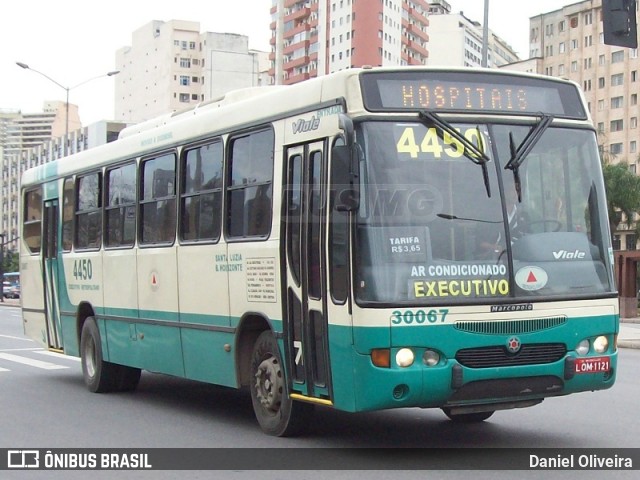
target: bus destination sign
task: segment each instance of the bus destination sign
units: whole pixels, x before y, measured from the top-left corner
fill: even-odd
[[[416,71],[391,74],[383,71],[362,74],[362,82],[365,105],[369,111],[389,111],[418,110],[512,114],[536,114],[543,112],[566,118],[587,119],[577,88],[573,84],[537,78],[506,75],[488,75],[474,72]]]

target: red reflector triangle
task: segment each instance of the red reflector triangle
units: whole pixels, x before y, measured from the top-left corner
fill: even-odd
[[[531,270],[530,272],[527,279],[527,283],[530,283],[537,282],[537,279]]]
[[[156,285],[157,284],[157,280],[155,275],[156,274],[152,275],[152,285]]]

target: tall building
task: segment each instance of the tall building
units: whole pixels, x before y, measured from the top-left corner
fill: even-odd
[[[12,139],[10,150],[5,150],[0,160],[0,232],[7,233],[8,250],[17,249],[18,227],[20,177],[23,172],[29,168],[44,164],[65,156],[63,143],[67,142],[69,154],[81,151],[116,140],[119,132],[127,125],[121,123],[101,121],[82,128],[70,131],[68,137],[63,136],[52,138],[51,133],[47,136],[41,133],[47,120],[50,125],[56,120],[47,113],[40,114],[43,117],[38,123],[34,120],[39,114],[20,114],[19,112],[0,112],[0,125],[5,124],[9,132],[22,132],[24,138],[18,139],[19,135],[8,135]],[[6,122],[1,119],[9,117]],[[21,148],[15,147],[22,144]]]
[[[602,156],[607,160],[616,163],[622,161],[628,162],[632,171],[638,173],[640,133],[638,126],[640,111],[638,96],[640,92],[640,61],[638,57],[638,50],[604,44],[601,0],[587,0],[530,18],[530,56],[539,58],[539,73],[571,79],[582,87],[597,131]],[[635,234],[624,225],[619,225],[619,232],[614,232],[614,248],[619,249],[635,249],[637,239]]]
[[[425,65],[429,56],[427,45],[429,38],[427,33],[429,4],[426,0],[272,0],[271,15],[271,29],[272,33],[269,76],[272,84],[290,84],[344,69],[366,65],[380,66],[403,65]]]
[[[436,66],[455,66],[478,67],[482,66],[483,29],[482,24],[466,17],[463,12],[457,13],[451,13],[451,6],[444,0],[432,0],[429,19],[429,64]],[[518,55],[506,41],[489,31],[488,59],[487,67],[497,67],[518,61]]]
[[[153,21],[132,32],[132,45],[124,47],[116,51],[116,68],[121,72],[115,79],[115,120],[131,123],[138,123],[174,111],[179,111],[196,105],[201,102],[217,98],[234,89],[261,85],[265,80],[261,72],[267,70],[267,53],[248,50],[248,37],[235,34],[205,32],[201,34],[199,22],[172,20],[167,22]]]
[[[53,137],[60,137],[64,135],[66,128],[66,103],[58,101],[46,101],[43,106],[43,111],[35,113],[23,113],[18,111],[10,112],[0,112],[0,147],[3,151],[2,158],[13,156],[26,149],[39,145]],[[69,116],[69,132],[81,126],[77,105],[69,104],[68,108]]]

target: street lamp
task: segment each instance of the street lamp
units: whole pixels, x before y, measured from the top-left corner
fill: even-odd
[[[15,62],[18,66],[24,69],[31,70],[34,72],[39,74],[58,86],[65,90],[66,94],[65,113],[65,128],[64,155],[66,156],[68,152],[69,116],[69,91],[91,81],[100,78],[107,76],[112,76],[117,75],[121,71],[110,71],[104,74],[93,77],[90,78],[70,87],[65,86],[55,80],[44,73],[37,70],[22,62]]]

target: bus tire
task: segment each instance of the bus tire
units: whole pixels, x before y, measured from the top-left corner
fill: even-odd
[[[82,328],[80,344],[80,350],[82,369],[84,381],[89,391],[96,393],[102,393],[112,391],[117,388],[119,370],[118,365],[103,360],[103,356],[101,340],[99,330],[96,322],[93,317],[88,317],[85,321]]]
[[[443,408],[442,410],[449,419],[456,423],[478,423],[483,421],[487,419],[493,415],[496,411],[489,411],[470,413],[452,413],[451,408]]]
[[[265,433],[275,436],[292,436],[300,433],[305,426],[314,409],[312,405],[294,401],[288,395],[284,369],[276,340],[271,331],[264,331],[258,337],[253,348],[250,365],[251,370],[250,383],[251,398],[254,412],[260,426]]]

